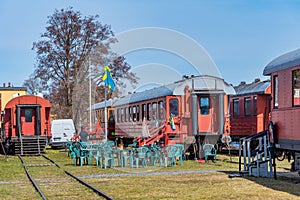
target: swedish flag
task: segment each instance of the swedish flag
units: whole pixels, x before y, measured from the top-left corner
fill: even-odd
[[[170,126],[173,131],[177,129],[176,128],[174,121],[173,115],[171,114],[169,121]]]
[[[107,87],[112,90],[115,91],[115,85],[113,80],[112,77],[109,66],[108,65],[107,59],[105,62],[104,71],[102,78],[102,79]]]

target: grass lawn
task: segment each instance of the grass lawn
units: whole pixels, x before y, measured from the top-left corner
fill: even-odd
[[[75,175],[80,176],[87,182],[98,188],[115,199],[300,199],[300,177],[295,173],[288,173],[285,169],[290,167],[290,164],[286,162],[277,162],[278,179],[250,177],[246,175],[243,177],[229,178],[227,174],[237,173],[239,168],[238,163],[238,157],[233,156],[231,163],[229,156],[218,154],[216,163],[211,162],[207,163],[199,163],[192,160],[184,161],[183,165],[179,165],[166,168],[162,167],[128,168],[102,169],[96,166],[72,166],[71,159],[67,157],[67,152],[61,149],[57,150],[47,149],[46,155],[57,162],[61,167]],[[4,156],[0,155],[0,196],[6,199],[39,199],[38,195],[30,184],[18,158],[11,155],[6,163]],[[56,199],[92,199],[92,195],[85,195],[73,196],[67,195],[54,198]],[[61,186],[56,189],[61,190]]]

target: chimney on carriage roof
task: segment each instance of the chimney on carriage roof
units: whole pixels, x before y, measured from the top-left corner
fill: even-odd
[[[9,81],[8,83],[8,87],[11,87],[11,83]]]
[[[260,78],[255,78],[254,83],[256,83],[260,82]]]
[[[245,85],[247,83],[245,81],[241,81],[239,85]]]
[[[182,79],[188,79],[190,77],[188,75],[184,75],[183,74]]]
[[[4,82],[3,85],[4,88],[6,86]]]

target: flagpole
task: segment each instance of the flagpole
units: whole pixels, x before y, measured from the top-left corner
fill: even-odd
[[[107,104],[107,91],[106,87],[110,88],[113,92],[115,90],[114,83],[112,79],[112,75],[111,75],[109,66],[107,60],[105,60],[104,72],[103,75],[102,80],[103,80],[105,84],[104,91],[104,96],[105,108],[104,112],[105,134],[105,141],[107,141],[108,131],[108,125]]]
[[[90,99],[92,99],[91,95],[92,97],[91,92],[92,94],[91,89],[92,91],[91,86],[91,65],[89,60],[89,109],[90,107],[89,114],[89,128],[90,126],[89,131],[93,130],[92,129],[92,113],[91,115],[92,111],[91,104],[92,104],[92,100]]]
[[[107,131],[108,126],[107,121],[107,104],[106,100],[107,102],[106,97],[107,99],[106,90],[106,86],[103,88],[105,88],[104,91],[105,105],[105,113],[104,111],[105,118],[104,116],[105,120],[105,141],[107,141],[108,129]]]

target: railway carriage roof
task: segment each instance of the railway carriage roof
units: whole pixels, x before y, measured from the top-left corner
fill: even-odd
[[[114,100],[110,99],[105,102],[107,103],[103,102],[105,101],[97,103],[91,106],[91,109],[95,110],[94,109],[104,108],[105,107],[105,103],[107,107],[111,107],[113,102],[116,100]]]
[[[271,73],[286,69],[299,65],[300,65],[300,49],[299,49],[292,51],[282,55],[274,59],[264,68],[263,75],[270,75]]]
[[[268,79],[267,81],[257,82],[256,82],[249,84],[244,84],[236,86],[234,88],[236,92],[236,94],[232,96],[252,95],[253,94],[265,94],[268,88],[269,86],[270,88],[270,82]]]
[[[227,94],[235,94],[233,87],[220,78],[206,75],[196,76],[185,79],[166,85],[135,93],[127,95],[111,102],[107,105],[119,106],[138,102],[157,98],[161,97],[170,96],[175,95],[173,96],[183,95],[185,92],[185,88],[187,85],[190,89],[194,87],[195,90],[200,91],[202,90],[207,92],[211,91],[215,91],[217,90]],[[92,109],[104,108],[104,102],[102,102],[97,104],[93,105]]]
[[[124,105],[126,104],[138,102],[140,101],[153,99],[165,96],[173,95],[173,91],[175,87],[175,84],[169,84],[171,85],[162,86],[151,89],[144,91],[131,94],[130,94],[119,99],[114,103],[114,106]]]

